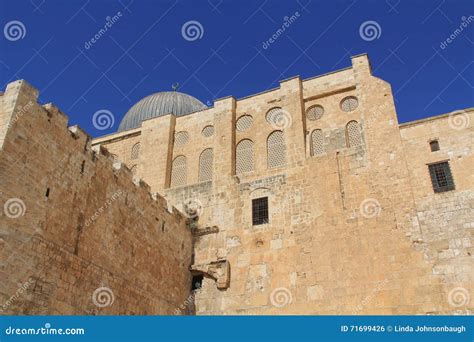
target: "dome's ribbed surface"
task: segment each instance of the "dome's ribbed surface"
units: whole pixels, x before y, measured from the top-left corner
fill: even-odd
[[[118,132],[140,127],[142,121],[153,118],[169,114],[173,114],[177,116],[181,116],[207,108],[201,101],[189,95],[175,91],[168,92],[159,92],[148,96],[137,102],[126,114],[119,125]]]

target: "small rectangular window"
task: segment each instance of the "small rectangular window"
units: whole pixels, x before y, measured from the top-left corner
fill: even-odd
[[[439,163],[428,165],[432,183],[433,187],[435,193],[443,192],[453,190],[455,189],[454,183],[449,164],[447,161]]]
[[[430,142],[430,146],[431,152],[434,152],[440,150],[439,142],[436,140],[434,140]]]
[[[254,199],[252,201],[252,224],[254,225],[258,225],[265,224],[269,222],[268,217],[268,197],[262,197],[264,198],[260,198]]]

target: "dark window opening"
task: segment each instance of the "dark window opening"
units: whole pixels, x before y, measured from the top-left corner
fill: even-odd
[[[268,217],[268,197],[262,197],[264,198],[260,198],[254,199],[252,201],[252,224],[254,225],[258,225],[265,224],[269,222]]]
[[[441,149],[440,148],[438,140],[435,140],[430,142],[430,146],[431,152],[437,151]]]
[[[203,281],[203,277],[204,278],[202,274],[198,274],[200,275],[194,275],[192,279],[192,291],[194,291],[200,289],[201,289]]]
[[[453,190],[455,189],[454,182],[448,161],[439,163],[429,165],[429,170],[433,187],[435,193],[443,192]]]
[[[49,198],[50,188],[47,188],[45,195],[48,199]]]
[[[83,160],[81,164],[81,169],[80,173],[83,174],[84,174],[85,164],[85,160]]]

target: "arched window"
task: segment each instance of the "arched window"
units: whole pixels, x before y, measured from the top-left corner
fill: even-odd
[[[203,151],[200,156],[199,161],[199,182],[207,181],[212,180],[213,156],[213,149],[209,148]]]
[[[357,121],[351,121],[347,123],[346,128],[346,141],[347,147],[350,147],[357,146],[361,145],[361,134],[359,125]]]
[[[242,174],[240,173],[250,172],[254,170],[253,149],[253,141],[246,139],[239,141],[236,147],[236,174]]]
[[[181,156],[176,157],[173,161],[172,165],[171,182],[171,187],[174,187],[186,185],[187,181],[187,162],[186,157],[181,155]]]
[[[430,146],[431,152],[434,152],[440,150],[439,141],[437,140],[433,140],[429,142]]]
[[[268,168],[278,167],[286,164],[286,149],[283,132],[281,131],[274,131],[268,136],[267,143],[267,160]]]
[[[133,165],[130,167],[130,171],[131,171],[133,175],[136,175],[137,169],[137,165],[135,165],[137,164]]]
[[[325,153],[324,142],[324,137],[323,133],[321,129],[315,129],[311,134],[311,154],[312,156],[324,154]]]
[[[131,153],[131,159],[137,159],[139,157],[140,143],[136,143],[136,144],[132,146]]]

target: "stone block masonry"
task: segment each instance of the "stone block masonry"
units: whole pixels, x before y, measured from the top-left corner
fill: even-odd
[[[38,91],[24,81],[18,81],[8,85],[4,94],[0,96],[0,195],[2,207],[0,215],[0,311],[4,314],[41,314],[54,315],[77,314],[129,314],[146,315],[175,314],[190,295],[191,288],[192,236],[185,217],[173,208],[169,210],[167,201],[159,195],[151,194],[148,185],[133,175],[127,167],[115,161],[104,148],[91,149],[91,138],[77,127],[67,127],[67,117],[52,104],[42,106],[37,103]]]

